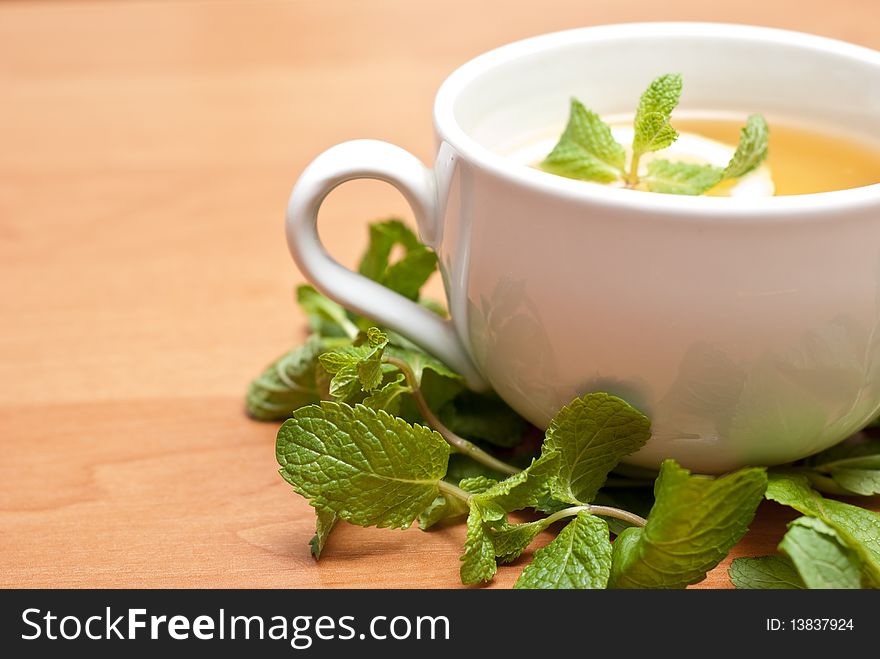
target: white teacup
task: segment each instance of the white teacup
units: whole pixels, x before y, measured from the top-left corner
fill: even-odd
[[[478,57],[452,73],[437,93],[434,116],[439,148],[433,171],[397,146],[370,140],[346,142],[323,153],[304,171],[293,190],[287,212],[287,240],[295,261],[314,285],[332,299],[403,334],[465,375],[473,386],[491,385],[514,409],[543,428],[558,409],[578,395],[599,390],[619,395],[652,417],[653,438],[629,463],[652,467],[668,456],[701,472],[718,472],[748,464],[771,465],[798,459],[828,447],[862,428],[880,409],[880,185],[827,193],[753,199],[661,195],[586,184],[528,168],[501,155],[511,142],[564,123],[570,96],[582,98],[600,115],[631,111],[640,93],[656,75],[680,71],[685,82],[682,109],[756,112],[843,127],[868,135],[880,135],[880,53],[833,40],[773,29],[719,24],[657,23],[594,27],[546,35],[511,44]],[[323,198],[341,182],[358,178],[382,179],[399,188],[413,208],[422,240],[438,253],[449,303],[451,323],[337,263],[323,249],[316,231],[316,215]]]

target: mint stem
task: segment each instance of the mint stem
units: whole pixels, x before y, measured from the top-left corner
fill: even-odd
[[[413,372],[406,362],[386,355],[382,360],[397,367],[404,375],[408,384],[412,390],[412,394],[418,408],[427,423],[435,430],[454,448],[458,451],[494,470],[511,475],[519,473],[521,470],[495,458],[467,440],[454,433],[439,420],[429,407],[422,394]]]
[[[647,524],[645,519],[631,512],[612,507],[597,505],[583,505],[570,507],[556,512],[547,517],[545,521],[548,525],[561,519],[572,516],[585,511],[595,515],[616,518],[627,522],[636,526],[643,527]]]
[[[466,503],[471,495],[461,488],[446,481],[442,480],[438,482],[438,486],[442,494],[463,500]]]
[[[629,187],[633,187],[638,184],[639,181],[638,170],[641,153],[633,152],[629,173],[626,177],[626,182]]]

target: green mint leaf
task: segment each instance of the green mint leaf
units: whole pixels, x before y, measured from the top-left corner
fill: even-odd
[[[641,96],[634,122],[633,154],[637,156],[645,153],[661,150],[671,145],[678,138],[678,132],[670,125],[670,117],[673,110],[677,105],[682,91],[682,77],[678,74],[666,74],[655,79]]]
[[[383,378],[382,369],[382,358],[387,342],[386,334],[371,326],[364,335],[359,337],[353,345],[344,346],[336,350],[322,354],[319,359],[324,369],[333,376],[330,382],[330,394],[337,399],[346,400],[361,391],[371,392],[381,384]]]
[[[337,515],[332,511],[327,510],[315,509],[316,515],[316,532],[309,543],[313,557],[317,560],[319,559],[331,532],[337,520]]]
[[[583,504],[591,502],[611,471],[621,458],[640,449],[650,437],[650,421],[620,398],[601,393],[586,395],[571,402],[560,410],[552,420],[547,431],[543,449],[559,454],[558,477],[552,485],[551,492],[556,499],[573,504]]]
[[[778,548],[789,556],[807,587],[822,589],[859,589],[861,585],[861,570],[859,558],[854,552],[844,545],[836,531],[820,519],[808,517],[802,517],[790,523],[788,530]]]
[[[377,388],[382,382],[382,358],[384,349],[387,344],[387,338],[384,333],[374,327],[370,327],[367,332],[367,346],[369,350],[368,354],[357,364],[358,376],[364,391],[371,391]]]
[[[351,366],[340,370],[333,377],[330,382],[329,392],[332,397],[341,401],[351,401],[362,389],[356,366]]]
[[[398,373],[394,379],[386,383],[379,388],[372,391],[371,395],[364,399],[363,404],[366,406],[376,410],[381,409],[393,415],[397,415],[400,407],[400,396],[411,393],[412,389],[405,382],[405,378],[402,373]]]
[[[810,470],[805,472],[814,488],[824,492],[841,495],[858,495],[867,496],[880,493],[880,441],[872,438],[866,438],[861,441],[845,442],[820,453],[808,459],[804,466]]]
[[[406,528],[440,494],[438,482],[445,475],[450,449],[438,433],[419,425],[411,425],[382,411],[376,411],[361,405],[351,407],[343,403],[323,402],[298,409],[279,429],[276,445],[276,455],[283,477],[316,508],[335,512],[342,519],[363,526]]]
[[[417,236],[400,220],[393,219],[383,222],[371,224],[369,228],[369,245],[359,265],[359,273],[413,300],[417,300],[422,286],[436,269],[436,256],[418,240]],[[390,262],[393,248],[397,245],[402,246],[404,255],[395,263]]]
[[[694,475],[671,460],[665,460],[655,485],[655,501],[644,528],[633,527],[625,530],[614,543],[614,561],[611,583],[615,588],[682,588],[703,580],[707,572],[718,564],[745,533],[763,496],[767,483],[766,472],[760,468],[747,468],[716,478]]]
[[[480,393],[464,390],[438,410],[437,415],[441,422],[457,434],[470,440],[487,442],[493,445],[508,448],[518,445],[522,442],[527,422],[497,396],[492,393]]]
[[[304,345],[287,353],[268,366],[260,376],[249,384],[246,399],[247,412],[254,418],[261,420],[279,420],[288,418],[296,408],[315,403],[320,400],[315,371],[319,354],[323,348],[319,337],[312,337]]]
[[[504,513],[519,510],[534,505],[537,500],[547,492],[550,483],[556,476],[559,466],[559,455],[554,452],[545,452],[526,469],[501,481],[480,494],[474,495],[472,499],[478,501],[484,508],[482,514],[489,522],[501,519]]]
[[[793,508],[804,515],[820,519],[837,532],[845,545],[856,552],[860,559],[867,577],[874,587],[880,587],[880,514],[832,499],[824,498],[810,486],[807,478],[804,474],[781,473],[771,473],[766,493],[766,498],[786,506]]]
[[[741,589],[802,589],[806,587],[793,564],[786,556],[772,556],[735,558],[728,570],[728,574],[735,587]]]
[[[722,169],[709,165],[705,165],[656,159],[647,164],[647,175],[644,179],[649,191],[658,193],[686,195],[701,195],[719,183],[722,178]]]
[[[466,478],[459,480],[459,487],[470,494],[481,494],[491,489],[498,484],[498,480],[481,475]]]
[[[385,286],[412,300],[418,300],[421,288],[430,277],[437,269],[437,258],[433,251],[420,244],[419,248],[410,250],[397,262],[389,266],[385,273],[381,283]]]
[[[625,149],[614,140],[610,127],[596,114],[586,108],[577,99],[571,99],[570,113],[567,125],[556,146],[540,165],[542,169],[551,173],[570,178],[600,182],[609,182],[619,179],[623,173],[625,162]]]
[[[811,457],[807,462],[810,467],[823,471],[830,471],[836,468],[873,469],[880,469],[880,439],[869,438],[859,442],[844,442]]]
[[[538,534],[549,526],[546,517],[532,522],[516,524],[504,524],[492,531],[493,543],[497,560],[502,563],[507,563],[511,562],[521,555],[523,551],[527,548]]]
[[[307,285],[299,285],[296,290],[296,297],[299,305],[307,314],[310,329],[313,333],[326,337],[347,337],[352,339],[359,333],[356,325],[350,320],[346,311],[342,306],[319,293],[314,287]]]
[[[612,563],[612,548],[607,525],[602,519],[581,511],[551,543],[536,552],[532,562],[526,567],[515,585],[516,589],[598,589],[605,588],[608,582]]]
[[[421,530],[426,530],[442,520],[466,514],[470,511],[468,504],[458,498],[439,495],[419,516],[419,526]],[[497,483],[495,479],[478,476],[462,479],[459,483],[460,488],[471,494],[477,494],[485,491]]]
[[[769,133],[769,127],[763,116],[755,114],[748,117],[746,125],[742,128],[738,145],[732,158],[723,172],[722,178],[726,180],[741,177],[758,167],[766,158],[768,153]]]
[[[428,507],[419,514],[418,519],[419,527],[422,531],[426,531],[441,521],[447,519],[468,513],[469,509],[467,504],[459,499],[454,497],[446,497],[440,494]]]
[[[876,494],[880,494],[880,470],[874,469],[857,469],[841,467],[833,470],[831,474],[832,479],[847,492],[864,496],[868,496]]]
[[[484,522],[482,506],[472,500],[470,506],[467,522],[467,529],[464,554],[461,556],[460,577],[463,584],[475,584],[489,581],[493,578],[497,568],[495,557],[495,551],[489,528]]]
[[[398,244],[406,251],[420,248],[421,244],[415,233],[402,221],[398,219],[392,218],[384,221],[371,223],[368,228],[369,240],[367,248],[362,256],[359,266],[359,273],[375,281],[380,281],[389,265],[393,248]]]

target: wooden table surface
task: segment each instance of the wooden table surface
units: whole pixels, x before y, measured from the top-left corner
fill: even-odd
[[[528,35],[591,24],[640,20],[720,20],[800,29],[880,48],[875,0],[743,0],[719,5],[698,0],[512,3],[505,1],[238,2],[4,2],[0,7],[0,472],[0,586],[121,587],[455,587],[464,529],[458,526],[431,533],[340,527],[318,565],[305,545],[314,528],[311,509],[279,478],[273,452],[276,425],[250,421],[241,402],[248,381],[272,358],[304,337],[303,317],[292,302],[291,289],[301,280],[283,244],[282,216],[290,186],[307,162],[324,148],[349,138],[370,137],[396,142],[430,163],[433,147],[431,108],[434,89],[456,66],[484,50]],[[365,221],[389,214],[409,215],[402,198],[379,183],[358,182],[333,193],[321,215],[322,235],[340,261],[352,265],[365,244]],[[738,556],[772,552],[790,515],[766,504]],[[501,567],[494,586],[510,587],[522,567]],[[703,585],[728,586],[723,564]]]

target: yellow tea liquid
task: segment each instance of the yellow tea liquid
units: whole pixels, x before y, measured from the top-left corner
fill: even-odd
[[[819,129],[774,121],[768,116],[770,131],[768,165],[771,171],[776,195],[791,195],[835,191],[880,183],[880,143],[850,135],[825,132]],[[709,118],[676,118],[673,114],[672,123],[677,130],[689,132],[732,145],[738,142],[743,121]]]

